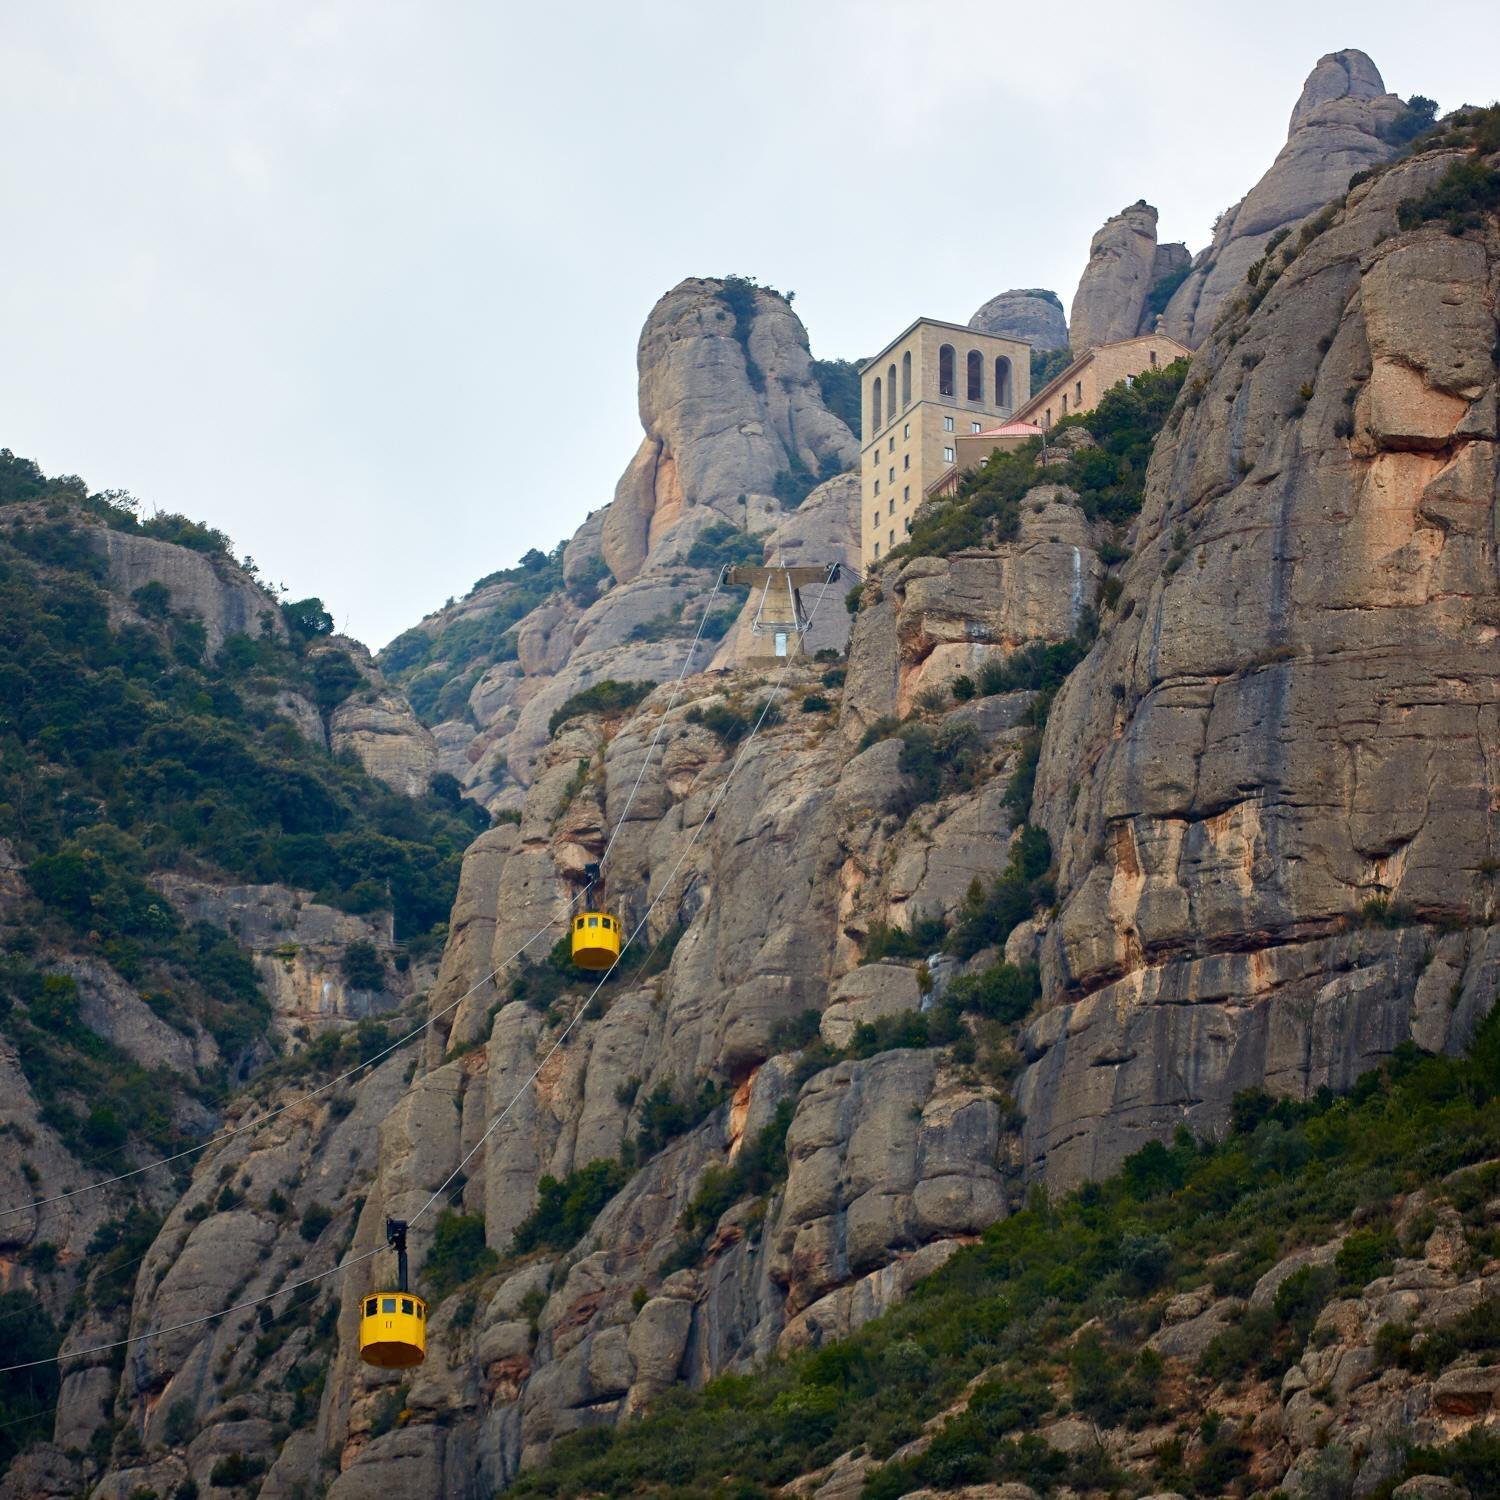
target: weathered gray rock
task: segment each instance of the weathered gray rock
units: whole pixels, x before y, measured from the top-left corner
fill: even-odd
[[[88,530],[89,538],[107,561],[112,617],[115,621],[135,615],[129,597],[138,589],[155,584],[168,589],[170,610],[202,621],[208,654],[215,657],[229,635],[242,634],[257,637],[264,631],[281,640],[287,632],[275,600],[236,565],[218,554],[205,553],[149,537],[99,526]]]
[[[405,696],[388,688],[370,694],[358,693],[336,709],[330,719],[329,744],[335,754],[351,749],[371,776],[404,795],[415,796],[424,793],[437,766],[437,746],[430,731],[418,720]]]
[[[1068,322],[1071,348],[1076,356],[1099,345],[1134,337],[1139,330],[1148,294],[1162,271],[1157,262],[1157,210],[1141,199],[1107,220],[1091,241],[1089,259],[1074,296]]]
[[[1053,291],[1036,288],[1005,291],[985,302],[969,319],[968,327],[990,334],[1021,339],[1040,351],[1050,351],[1066,347],[1069,342],[1069,331],[1061,301]]]
[[[602,528],[602,554],[616,578],[629,582],[677,523],[694,507],[707,506],[737,525],[748,519],[740,498],[748,498],[751,524],[776,508],[774,494],[778,475],[799,465],[812,474],[849,469],[856,463],[857,445],[845,426],[827,411],[811,375],[805,330],[784,299],[763,289],[744,290],[750,309],[748,325],[738,322],[720,281],[690,278],[665,295],[654,308],[642,333],[638,353],[643,444],[619,484]]]
[[[1263,254],[1272,234],[1291,229],[1345,192],[1351,175],[1392,158],[1396,150],[1381,135],[1403,109],[1402,100],[1386,92],[1378,69],[1365,53],[1350,49],[1323,56],[1306,81],[1290,121],[1288,139],[1271,167],[1244,199],[1224,213],[1216,225],[1212,244],[1197,256],[1192,271],[1173,296],[1165,312],[1165,331],[1192,348],[1203,342],[1230,299],[1245,289],[1248,268]]]
[[[831,1047],[840,1049],[848,1045],[858,1025],[919,1009],[921,996],[915,969],[904,965],[883,962],[856,968],[844,976],[833,989],[833,1000],[823,1012],[820,1027],[821,1038]]]
[[[1442,176],[1453,156],[1439,152],[1400,163],[1353,194],[1347,211],[1293,259],[1263,303],[1200,353],[1194,385],[1157,448],[1120,603],[1100,644],[1060,693],[1048,722],[1034,805],[1058,855],[1059,911],[1043,946],[1047,1009],[1027,1033],[1034,1062],[1020,1084],[1030,1168],[1061,1182],[1110,1171],[1144,1139],[1176,1128],[1218,1129],[1235,1089],[1259,1085],[1295,1095],[1349,1082],[1407,1038],[1441,1049],[1461,1047],[1491,1000],[1497,943],[1481,868],[1494,854],[1473,809],[1487,797],[1495,728],[1472,707],[1490,694],[1495,666],[1484,646],[1500,594],[1484,540],[1496,494],[1494,373],[1485,346],[1494,250],[1432,229],[1398,233],[1396,206]],[[1396,926],[1365,926],[1364,904],[1380,898],[1406,904]],[[1462,931],[1440,936],[1427,922],[1462,923]]]

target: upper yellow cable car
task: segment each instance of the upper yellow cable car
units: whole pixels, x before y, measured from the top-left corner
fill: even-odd
[[[608,970],[619,960],[621,947],[619,919],[610,914],[602,911],[587,911],[574,918],[571,942],[571,952],[574,965],[587,970]]]
[[[621,923],[617,917],[601,908],[582,911],[572,921],[571,954],[574,964],[582,969],[596,971],[608,970],[618,961],[621,950]],[[584,873],[587,883],[584,894],[585,905],[591,905],[595,889],[601,879],[601,868],[597,862],[585,867]]]
[[[405,1221],[387,1219],[387,1241],[398,1253],[398,1288],[394,1291],[378,1291],[367,1294],[362,1303],[359,1334],[360,1356],[364,1362],[380,1368],[404,1368],[421,1364],[425,1357],[427,1303],[409,1290]]]

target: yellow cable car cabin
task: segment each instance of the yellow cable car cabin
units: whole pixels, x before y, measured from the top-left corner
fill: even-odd
[[[571,947],[572,959],[576,966],[588,970],[607,970],[619,960],[621,946],[619,918],[604,912],[588,911],[574,917],[572,932]]]
[[[423,1299],[410,1292],[405,1221],[387,1219],[387,1242],[396,1250],[398,1263],[398,1289],[382,1290],[364,1296],[361,1307],[360,1330],[360,1357],[364,1362],[380,1368],[404,1368],[421,1364],[425,1357],[427,1306]]]
[[[381,1291],[364,1297],[360,1325],[360,1357],[366,1363],[382,1368],[404,1368],[422,1363],[425,1357],[426,1302],[412,1293]]]

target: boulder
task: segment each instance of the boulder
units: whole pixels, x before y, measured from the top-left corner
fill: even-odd
[[[1048,290],[1033,288],[1005,291],[988,300],[968,319],[968,327],[984,333],[1023,340],[1037,350],[1048,352],[1066,347],[1069,341],[1069,332],[1061,301],[1055,293]]]

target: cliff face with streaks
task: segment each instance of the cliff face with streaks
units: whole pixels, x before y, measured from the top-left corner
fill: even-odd
[[[54,1434],[11,1465],[0,1495],[127,1497],[253,1482],[262,1496],[493,1495],[572,1433],[630,1422],[670,1389],[846,1338],[1025,1202],[1109,1173],[1145,1142],[1223,1131],[1242,1089],[1296,1099],[1347,1086],[1407,1043],[1454,1054],[1466,1047],[1500,987],[1493,895],[1497,795],[1496,330],[1500,235],[1492,212],[1458,233],[1397,212],[1475,159],[1457,142],[1404,159],[1336,196],[1314,232],[1282,241],[1252,283],[1238,276],[1151,448],[1137,513],[1141,429],[1115,453],[1110,417],[950,502],[985,506],[978,545],[911,549],[860,583],[810,591],[815,648],[783,669],[754,666],[740,598],[714,648],[676,682],[725,549],[829,562],[854,550],[853,439],[821,405],[800,325],[774,293],[690,280],[657,304],[641,341],[643,445],[616,493],[554,558],[509,572],[421,626],[382,671],[422,702],[468,705],[433,730],[442,764],[503,817],[469,844],[438,967],[421,981],[422,1039],[300,1105],[334,1066],[266,1072],[226,1118],[295,1106],[207,1151],[182,1192],[162,1193],[129,1294],[68,1326],[66,1349],[169,1326],[167,1335],[67,1362]],[[1428,1438],[1491,1408],[1485,1375],[1370,1381],[1386,1298],[1433,1322],[1488,1295],[1494,1276],[1415,1224],[1392,1283],[1366,1278],[1293,1352],[1297,1377],[1251,1413],[1266,1484],[1303,1485],[1333,1425],[1363,1454],[1387,1428]],[[239,928],[282,1007],[307,1006],[317,982],[297,966],[354,921],[285,892],[204,890],[184,872],[171,900]],[[427,1363],[402,1376],[357,1360],[358,1295],[386,1280],[385,1217],[413,1218],[413,1270],[432,1300]],[[632,940],[617,974],[596,986],[552,949],[607,845],[606,899]],[[1151,1350],[1187,1362],[1280,1284],[1261,1279],[1243,1299],[1196,1286],[1155,1311]],[[66,1205],[41,1211],[23,1239],[78,1253],[100,1221]],[[847,1453],[801,1486],[826,1497],[857,1493],[871,1455]],[[350,986],[322,990],[330,1030],[344,1036],[367,1002]],[[1309,130],[1345,96],[1324,78],[1297,108]],[[643,684],[628,705],[570,697],[606,678]],[[1106,1442],[1067,1417],[1045,1429],[1051,1447]],[[1124,1428],[1104,1445],[1121,1462],[1150,1456]],[[1368,107],[1374,87],[1347,56],[1343,75]],[[172,1326],[263,1296],[272,1300],[202,1325]],[[781,497],[793,472],[813,488],[796,506]]]

